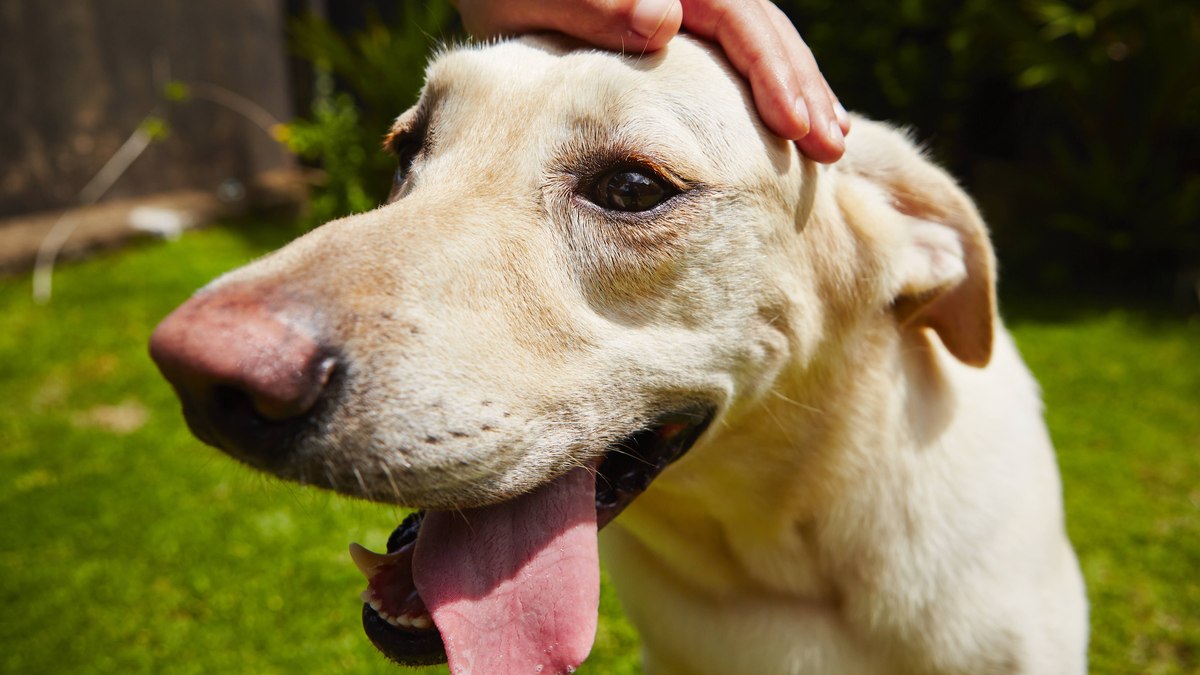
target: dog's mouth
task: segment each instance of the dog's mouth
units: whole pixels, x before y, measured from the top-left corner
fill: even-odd
[[[687,452],[704,432],[715,414],[711,406],[695,406],[659,416],[652,424],[628,436],[586,469],[577,469],[528,495],[500,505],[473,510],[469,524],[465,514],[413,512],[398,526],[387,541],[387,554],[378,554],[352,543],[351,556],[368,581],[362,612],[364,630],[374,645],[391,660],[408,667],[446,662],[448,649],[452,671],[472,661],[467,642],[492,640],[492,650],[511,654],[510,663],[526,663],[543,672],[570,672],[585,657],[594,634],[596,607],[570,607],[587,604],[586,598],[576,603],[569,587],[574,568],[592,566],[579,573],[598,575],[594,534],[640,495],[660,472]],[[512,558],[526,565],[518,576],[527,577],[529,569],[551,570],[555,579],[520,581],[528,587],[526,604],[550,603],[558,632],[549,636],[536,607],[523,606],[517,616],[499,618],[504,639],[468,634],[497,613],[500,602],[487,597],[514,593],[511,571],[479,569],[504,566]],[[444,538],[449,522],[458,521],[489,550],[496,546],[506,552],[493,560],[468,543],[466,555],[448,557],[436,550],[444,544],[420,541],[422,527],[435,519],[438,533],[428,538]],[[520,524],[547,534],[532,545],[523,533],[514,537],[507,510],[537,522]],[[454,590],[457,606],[443,614],[436,610],[445,602],[447,584],[457,586],[461,575],[473,589],[469,594]],[[581,552],[571,552],[571,537],[582,536]],[[571,624],[585,623],[590,612],[591,636]],[[504,580],[491,585],[478,581],[493,575]],[[511,544],[496,544],[495,537],[521,540]],[[476,611],[482,616],[468,616],[465,628],[462,614]],[[538,500],[554,502],[548,509],[537,505]],[[580,614],[578,623],[567,618],[572,611]],[[536,658],[522,661],[522,649]],[[475,569],[445,570],[458,564]],[[472,596],[463,610],[462,595]],[[428,607],[421,591],[432,596]],[[554,558],[545,565],[537,562],[541,558]],[[581,645],[570,655],[572,641]],[[573,509],[576,516],[560,515]],[[556,661],[555,650],[565,652]],[[591,537],[589,559],[587,538]],[[521,627],[522,622],[538,625]]]

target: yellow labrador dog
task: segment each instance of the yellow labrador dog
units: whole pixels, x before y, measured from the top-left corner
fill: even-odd
[[[390,658],[409,665],[447,660],[457,674],[572,673],[590,651],[597,620],[599,527],[606,564],[645,643],[645,669],[652,674],[1083,673],[1087,638],[1085,595],[1077,562],[1064,530],[1060,483],[1035,384],[996,315],[993,250],[971,199],[894,128],[856,118],[844,161],[828,167],[809,162],[758,123],[743,85],[711,47],[683,38],[659,54],[629,58],[543,37],[445,51],[432,63],[420,103],[399,118],[386,142],[401,162],[391,200],[375,210],[329,223],[270,256],[216,280],[162,322],[152,340],[152,354],[177,391],[193,432],[239,459],[284,477],[371,499],[425,509],[397,528],[384,555],[353,545],[353,558],[369,579],[363,611],[367,634]]]

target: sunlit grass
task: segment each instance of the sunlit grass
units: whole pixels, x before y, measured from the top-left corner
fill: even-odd
[[[0,673],[395,673],[366,641],[358,624],[360,579],[345,553],[352,539],[379,548],[401,512],[280,483],[244,468],[193,440],[180,421],[176,402],[146,356],[145,343],[154,324],[203,282],[284,240],[289,233],[260,226],[251,229],[217,228],[60,270],[51,306],[33,306],[27,280],[0,281],[0,518]],[[1043,311],[1011,322],[1022,348],[1043,385],[1063,468],[1071,534],[1080,553],[1093,603],[1093,673],[1189,673],[1200,665],[1200,324],[1111,311],[1065,316]],[[606,588],[598,646],[582,673],[635,673],[638,644]]]
[[[1200,673],[1200,320],[1177,321],[1112,310],[1016,321],[1014,331],[1028,363],[1042,382],[1048,419],[1059,453],[1064,482],[1069,531],[1081,559],[1092,605],[1092,673]]]

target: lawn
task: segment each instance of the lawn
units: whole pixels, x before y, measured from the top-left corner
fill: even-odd
[[[59,270],[54,303],[41,308],[30,303],[28,280],[0,280],[0,474],[0,673],[395,673],[366,640],[358,625],[360,578],[345,553],[350,540],[380,548],[402,512],[287,485],[250,471],[190,438],[181,421],[175,400],[146,357],[145,342],[155,323],[203,282],[281,242],[290,234],[279,227],[217,227]],[[1200,671],[1200,323],[1124,309],[1084,310],[1075,305],[1044,303],[1007,312],[1021,347],[1044,386],[1052,432],[1060,450],[1071,534],[1080,554],[1092,603],[1092,673],[1192,673]],[[581,672],[603,675],[636,672],[636,641],[606,587],[598,646]]]

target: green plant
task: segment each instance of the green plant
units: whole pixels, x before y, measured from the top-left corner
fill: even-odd
[[[815,51],[821,66],[848,107],[914,126],[940,160],[949,163],[980,201],[993,229],[1008,280],[1039,286],[1058,285],[1164,291],[1180,268],[1200,263],[1200,88],[1194,84],[1200,68],[1200,6],[1176,0],[1023,0],[1016,2],[929,0],[835,2],[831,0],[789,0],[781,3]]]
[[[389,26],[377,16],[371,17],[362,31],[349,36],[342,35],[329,23],[311,14],[291,22],[291,42],[296,54],[313,64],[316,77],[315,101],[309,116],[291,122],[286,135],[288,146],[303,158],[321,166],[325,177],[314,193],[310,215],[313,224],[375,207],[387,195],[394,163],[383,151],[380,142],[395,117],[413,104],[423,81],[425,63],[429,52],[440,41],[433,36],[447,35],[455,13],[445,0],[434,0],[417,3],[402,3],[396,8],[397,19]]]
[[[374,146],[379,143],[371,143],[371,133],[364,124],[358,106],[347,93],[333,93],[314,103],[310,118],[293,122],[289,127],[286,138],[288,147],[305,159],[320,163],[324,178],[316,187],[310,203],[309,216],[316,224],[347,214],[369,210],[379,203],[374,185],[385,166],[385,158]]]

